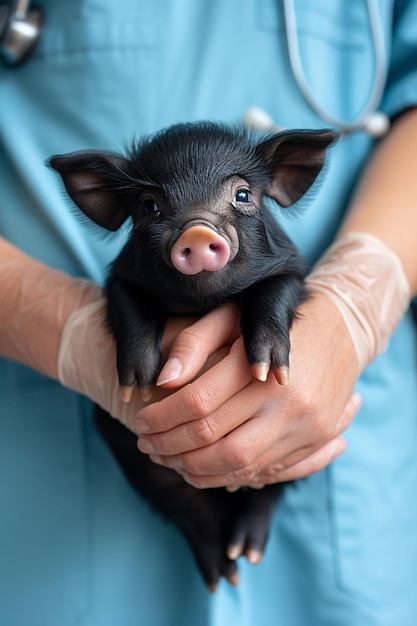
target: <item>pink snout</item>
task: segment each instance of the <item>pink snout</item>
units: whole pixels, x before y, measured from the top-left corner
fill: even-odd
[[[174,244],[171,251],[171,261],[175,268],[182,273],[188,275],[194,275],[204,270],[214,272],[220,270],[227,264],[231,253],[229,244],[225,238],[207,226],[201,225],[194,225],[186,229]]]

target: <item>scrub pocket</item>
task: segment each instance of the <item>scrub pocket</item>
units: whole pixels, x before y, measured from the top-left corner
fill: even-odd
[[[36,55],[23,70],[26,74],[27,90],[32,99],[31,105],[37,108],[40,121],[45,117],[49,122],[57,117],[68,130],[68,142],[72,141],[74,149],[98,147],[102,148],[123,149],[123,141],[131,140],[132,127],[146,130],[151,127],[156,75],[155,59],[156,39],[154,18],[151,3],[126,0],[114,3],[107,0],[103,2],[75,0],[67,3],[51,2],[45,6],[48,25]],[[115,142],[113,146],[102,146],[103,135]],[[69,95],[66,110],[62,103],[63,96],[67,91]]]
[[[402,329],[391,339],[390,352],[382,355],[369,367],[360,379],[357,390],[364,398],[363,406],[347,434],[348,452],[329,468],[331,517],[337,575],[340,588],[360,600],[380,608],[396,604],[403,606],[406,596],[414,590],[417,571],[417,509],[414,495],[417,491],[417,386],[415,346],[415,331],[409,318],[402,321]]]

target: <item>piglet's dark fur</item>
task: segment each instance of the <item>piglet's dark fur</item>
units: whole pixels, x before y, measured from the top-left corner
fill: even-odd
[[[305,297],[304,285],[305,263],[262,201],[266,196],[286,208],[300,199],[313,183],[324,164],[326,148],[336,137],[332,131],[294,131],[260,136],[212,123],[195,123],[171,127],[133,146],[127,156],[101,152],[81,152],[52,158],[50,163],[61,175],[71,198],[92,221],[114,232],[128,219],[132,225],[130,238],[113,265],[107,282],[108,320],[117,344],[117,362],[120,384],[125,390],[136,384],[146,389],[154,383],[160,366],[160,342],[167,315],[202,314],[230,299],[239,299],[241,311],[241,325],[248,361],[253,366],[271,367],[285,378],[289,363],[289,331],[299,305]],[[272,485],[260,490],[249,489],[230,494],[224,489],[198,490],[185,483],[175,472],[156,465],[138,451],[134,435],[98,408],[97,423],[130,482],[159,512],[178,526],[188,540],[207,585],[214,590],[221,575],[236,585],[237,567],[235,560],[227,557],[227,549],[234,546],[240,554],[261,554],[265,546],[271,519],[282,485]]]

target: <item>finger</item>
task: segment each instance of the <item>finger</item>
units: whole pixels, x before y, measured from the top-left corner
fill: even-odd
[[[283,470],[281,464],[276,467],[273,466],[259,473],[254,481],[247,486],[255,488],[255,485],[264,485],[301,479],[318,472],[325,468],[338,457],[345,452],[347,445],[345,440],[338,436],[302,460]]]
[[[325,457],[327,453],[331,454],[331,445],[328,450],[326,446],[339,440],[343,442],[344,440],[338,437],[350,424],[361,407],[362,399],[358,393],[353,393],[343,409],[341,416],[337,422],[331,435],[328,441],[320,439],[311,441],[305,445],[301,445],[288,455],[281,454],[278,467],[273,460],[277,460],[278,450],[273,446],[266,452],[263,458],[258,459],[258,463],[260,468],[264,467],[267,472],[271,470],[271,479],[267,482],[275,482],[274,477],[278,472],[283,476],[290,475],[293,467],[299,467],[303,461],[312,458],[314,463],[316,461],[314,456],[317,452],[317,459],[322,459],[325,467]],[[298,478],[298,470],[295,470],[294,475]],[[335,443],[336,448],[343,444]],[[280,478],[279,481],[283,480],[287,480],[287,478]],[[310,466],[307,462],[306,469]],[[319,454],[322,449],[322,455]],[[260,469],[260,473],[264,470]]]
[[[139,435],[154,433],[161,433],[195,420],[205,419],[212,414],[230,398],[247,386],[253,380],[250,368],[245,357],[242,340],[238,339],[224,359],[203,374],[194,382],[187,385],[162,401],[149,406],[140,411],[135,420],[135,431]],[[170,453],[177,453],[175,449]]]
[[[244,487],[249,487],[253,489],[260,489],[269,484],[292,481],[304,478],[320,471],[326,467],[338,457],[345,452],[347,445],[345,440],[338,437],[329,442],[313,453],[299,462],[288,468],[282,469],[282,464],[270,467],[263,471],[256,474],[254,470],[251,479],[249,476],[243,480],[238,474],[233,473],[229,473],[214,475],[196,475],[183,470],[182,474],[185,481],[197,488],[205,488],[226,487],[228,491],[233,492]],[[171,464],[166,465],[167,459],[163,457],[151,456],[152,460],[157,463],[166,466],[172,467]]]
[[[184,475],[199,477],[217,476],[209,486],[221,486],[218,476],[230,475],[231,479],[243,483],[254,476],[259,470],[265,468],[256,462],[271,448],[270,434],[273,429],[275,439],[281,440],[282,454],[286,457],[291,451],[292,442],[290,438],[285,436],[286,425],[277,419],[277,411],[271,411],[269,407],[265,408],[263,402],[259,408],[259,399],[267,385],[272,396],[271,387],[280,388],[274,377],[270,377],[267,383],[253,381],[206,419],[192,421],[164,433],[160,433],[145,437],[141,435],[138,448],[143,452],[154,455],[156,462],[171,468]],[[213,443],[209,443],[207,433],[213,439]],[[182,451],[183,445],[188,450]],[[222,484],[229,484],[228,480]]]
[[[264,408],[259,409],[260,399],[263,395],[266,384],[249,379],[249,384],[215,410],[199,418],[184,422],[164,432],[140,435],[139,449],[144,453],[175,457],[166,460],[170,467],[180,472],[185,469],[198,473],[215,473],[235,470],[247,465],[263,454],[270,444],[266,436],[268,429],[261,421]],[[274,379],[266,385],[270,388],[273,385],[278,386]],[[217,444],[216,450],[212,447]],[[189,452],[187,457],[182,456]],[[228,389],[230,395],[230,385]]]
[[[247,485],[252,487],[256,484],[269,484],[299,479],[319,471],[328,465],[346,450],[346,441],[339,436],[350,424],[361,407],[362,399],[358,393],[353,393],[349,399],[335,427],[334,434],[331,439],[323,444],[321,440],[298,448],[288,456],[282,455],[277,464],[277,451],[273,445],[262,457],[257,459],[258,467],[266,469],[260,469],[253,480]],[[239,480],[237,472],[229,480]]]
[[[346,442],[340,437],[336,436],[323,445],[317,443],[301,447],[287,456],[281,453],[286,449],[280,441],[281,459],[277,462],[278,453],[273,445],[261,455],[261,448],[251,446],[249,451],[245,449],[245,441],[256,441],[260,433],[254,430],[249,434],[246,430],[260,424],[260,420],[251,420],[238,430],[243,439],[232,442],[232,435],[223,439],[215,446],[210,446],[204,449],[172,457],[166,456],[154,457],[155,462],[171,468],[182,474],[186,481],[196,487],[201,488],[227,486],[232,489],[244,486],[259,488],[266,484],[295,480],[320,471],[346,450]],[[353,394],[346,405],[341,417],[337,423],[337,436],[351,423],[361,405],[361,398],[359,394]],[[251,406],[246,402],[250,413]],[[232,434],[236,437],[237,430]],[[229,445],[234,446],[230,450]]]
[[[336,427],[336,434],[342,433],[350,424],[353,420],[360,408],[362,404],[362,396],[358,393],[353,393],[349,399],[343,411],[341,416],[338,421]]]
[[[239,329],[239,312],[236,303],[229,303],[221,307],[215,309],[180,332],[176,338],[169,352],[168,358],[159,375],[156,384],[160,386],[170,387],[181,386],[192,380],[200,371],[206,362],[209,356],[225,345],[229,344],[238,337]]]

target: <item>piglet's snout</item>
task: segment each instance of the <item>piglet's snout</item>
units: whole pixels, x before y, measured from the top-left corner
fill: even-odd
[[[231,254],[230,245],[224,237],[209,227],[202,225],[195,225],[188,228],[184,231],[172,247],[171,254],[171,261],[175,268],[182,273],[188,275],[194,275],[204,270],[214,272],[219,270],[226,266],[229,260]]]

